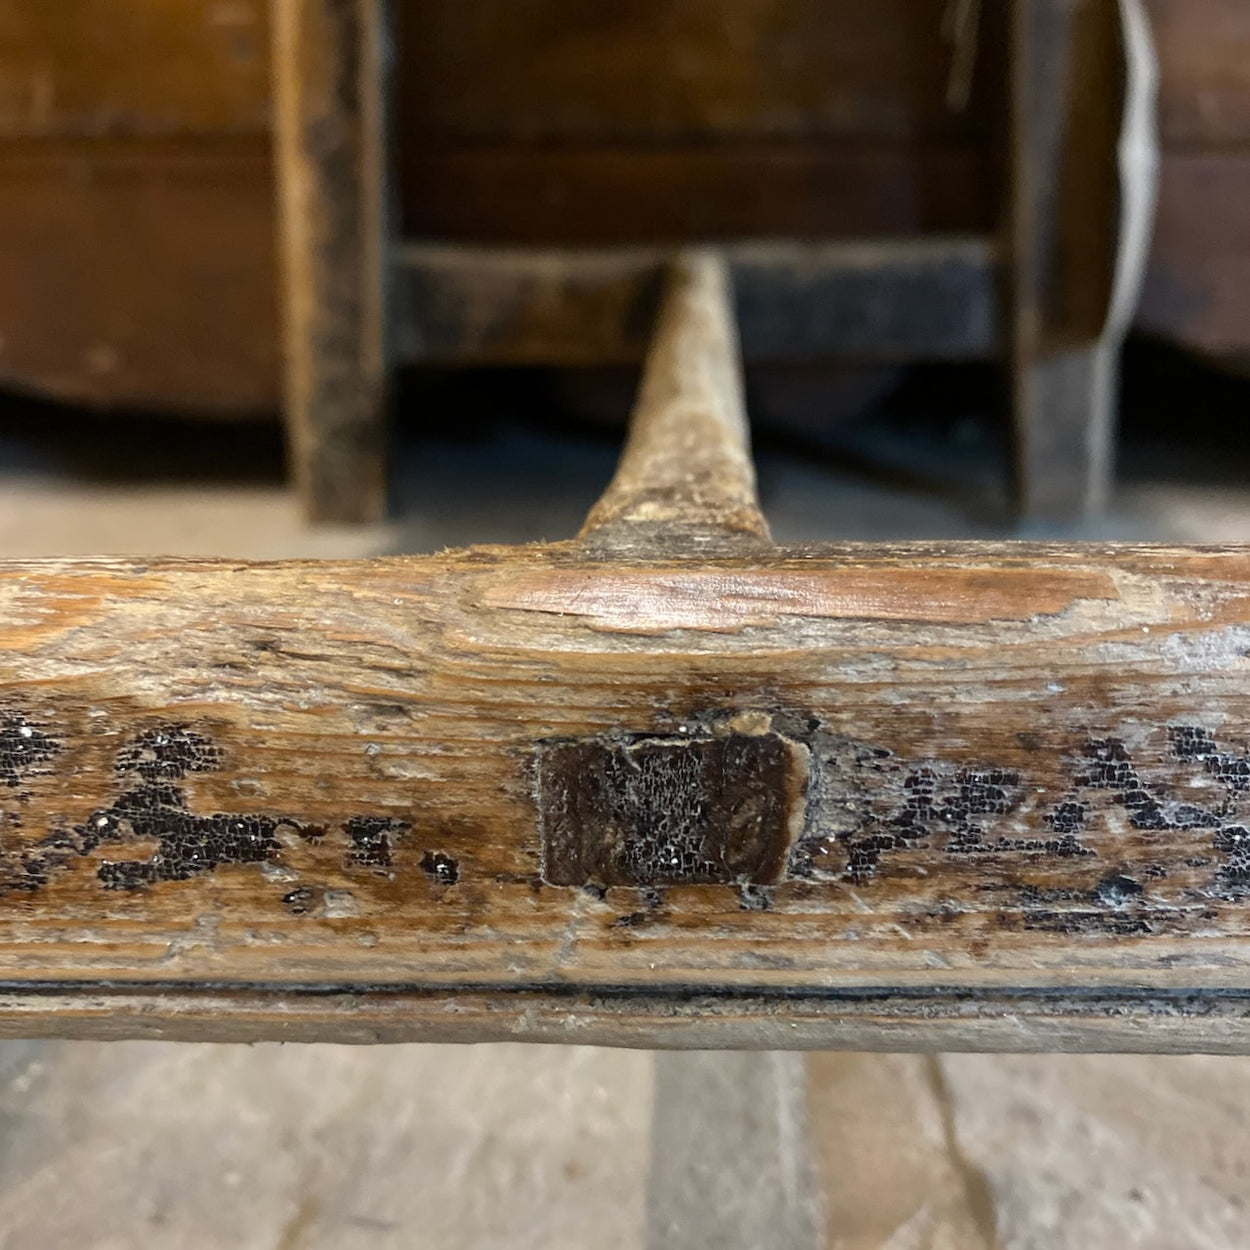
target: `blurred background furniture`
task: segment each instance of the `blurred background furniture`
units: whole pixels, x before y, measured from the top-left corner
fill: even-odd
[[[398,237],[485,247],[664,245],[683,239],[942,239],[991,236],[1053,181],[1043,167],[1024,199],[1006,195],[1026,148],[1038,155],[1048,138],[1024,133],[1039,111],[1016,109],[1016,163],[1006,159],[1009,35],[1006,6],[988,3],[961,27],[977,34],[975,55],[944,0],[838,4],[632,0],[605,14],[567,3],[459,5],[410,0],[395,5],[394,70]],[[269,52],[276,34],[262,0],[198,3],[69,0],[56,6],[9,0],[0,5],[0,60],[3,64],[0,249],[8,279],[0,288],[0,368],[8,385],[81,403],[238,415],[275,412],[282,394]],[[1250,189],[1250,18],[1235,0],[1148,0],[1161,66],[1160,123],[1163,143],[1159,219],[1137,325],[1228,359],[1245,353],[1244,283],[1250,251],[1241,205]],[[1119,225],[1105,119],[1123,116],[1116,58],[1101,57],[1105,81],[1081,68],[1066,96],[1043,69],[1062,47],[1107,48],[1109,6],[1036,4],[1016,74],[1017,99],[1031,89],[1068,102],[1066,133],[1103,150],[1103,178],[1067,175],[1085,222],[1100,223],[1075,271],[1086,276],[1086,301],[1044,348],[1022,340],[1019,317],[1008,322],[1015,360],[1089,341],[1106,308],[1109,230]],[[448,280],[416,262],[407,265],[394,344],[400,359],[450,359],[457,344],[420,339],[417,298],[448,292]],[[1098,496],[1097,456],[1058,477],[1081,485],[1075,493],[1034,492],[1036,511],[1066,511]],[[380,507],[380,488],[332,497],[307,489],[314,515],[366,515]],[[1031,460],[1027,417],[1018,424],[1022,488],[1045,470],[1045,443]],[[1044,49],[1045,12],[1071,9],[1073,23]],[[1027,289],[1027,253],[1006,249],[1014,293]],[[307,7],[357,21],[369,8],[346,1]],[[1070,451],[1089,445],[1063,434],[1058,445]],[[358,465],[349,478],[378,481]]]

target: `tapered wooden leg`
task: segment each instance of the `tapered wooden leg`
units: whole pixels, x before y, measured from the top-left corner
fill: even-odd
[[[386,404],[385,287],[384,0],[273,0],[277,168],[285,330],[285,417],[295,480],[309,520],[351,522],[378,519],[385,509]]]
[[[716,251],[692,249],[678,256],[670,266],[656,328],[646,359],[639,395],[631,418],[628,438],[613,481],[588,516],[581,537],[596,544],[631,547],[650,541],[708,551],[708,544],[735,540],[768,541],[768,530],[757,500],[729,270],[724,256]]]
[[[1110,490],[1119,349],[1130,319],[1145,253],[1154,189],[1152,162],[1135,159],[1152,141],[1152,117],[1145,105],[1152,91],[1150,41],[1136,0],[1016,0],[1013,30],[1013,105],[1009,232],[1009,326],[1018,502],[1024,515],[1034,519],[1068,521],[1101,508]]]

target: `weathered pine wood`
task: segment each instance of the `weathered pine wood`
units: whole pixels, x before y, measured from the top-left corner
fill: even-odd
[[[672,263],[629,432],[616,474],[586,520],[581,537],[599,544],[694,543],[711,538],[745,538],[768,541],[769,533],[757,501],[730,279],[724,257],[710,250],[690,250]]]
[[[386,493],[386,161],[383,118],[384,98],[385,0],[274,0],[272,29],[275,112],[275,142],[285,339],[285,410],[294,476],[311,521],[368,521],[384,514]]]
[[[1250,557],[1244,550],[924,545],[900,548],[848,547],[693,560],[611,561],[573,545],[355,563],[35,562],[0,567],[0,968],[0,1025],[7,1033],[373,1039],[523,1037],[627,1043],[1235,1050],[1250,1047]],[[581,884],[550,884],[543,855],[589,864]]]
[[[852,356],[863,360],[986,359],[998,350],[998,250],[989,238],[962,235],[906,239],[733,243],[717,249],[729,265],[743,355],[750,361],[780,361]],[[640,247],[544,250],[408,242],[394,248],[397,358],[412,365],[637,363],[646,353],[670,248]]]

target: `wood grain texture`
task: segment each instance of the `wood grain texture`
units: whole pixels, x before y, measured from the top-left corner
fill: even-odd
[[[1162,1049],[1246,1049],[1250,1003],[1250,556],[1241,550],[927,545],[903,548],[846,547],[716,559],[608,562],[573,545],[343,564],[34,562],[0,568],[0,947],[2,1028],[11,1033],[459,1040],[511,1036],[640,1044]],[[549,885],[542,876],[542,792],[535,772],[543,744],[702,744],[771,735],[806,753],[810,770],[780,883]],[[694,828],[700,794],[661,787],[625,817],[620,836],[647,845],[657,810]]]
[[[674,0],[624,0],[607,11],[561,0],[528,5],[495,0],[469,6],[440,1],[397,5],[399,171],[406,236],[479,243],[608,245],[790,235],[811,238],[994,229],[1002,184],[995,136],[1005,100],[1004,5],[983,6],[984,47],[992,50],[977,61],[968,108],[952,110],[945,103],[954,52],[944,33],[945,0],[846,0],[833,10],[815,0]]]

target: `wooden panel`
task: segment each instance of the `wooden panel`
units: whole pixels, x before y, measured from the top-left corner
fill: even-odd
[[[810,237],[991,228],[998,218],[994,118],[1001,113],[1004,23],[998,6],[987,7],[973,98],[968,109],[953,112],[944,102],[953,51],[942,37],[944,0],[854,0],[831,8],[818,0],[629,0],[608,9],[561,0],[488,0],[484,4],[414,3],[398,7],[398,116],[406,235],[485,242],[590,244],[788,234]]]
[[[707,560],[605,563],[570,546],[341,564],[21,563],[0,569],[1,1019],[7,1032],[368,1039],[526,1037],[670,1044],[1227,1048],[1250,1047],[1250,932],[1245,824],[1250,818],[1250,558],[1243,550],[940,545],[848,547]],[[561,783],[534,779],[540,751],[563,742],[616,750],[631,743],[746,745],[763,736],[806,758],[809,777],[781,884],[689,883],[550,885],[541,874],[543,818]],[[700,816],[699,770],[655,765],[619,836],[676,839]]]
[[[0,376],[5,383],[71,402],[241,414],[274,409],[278,396],[272,184],[268,138],[270,97],[266,0],[56,0],[0,0],[0,347]]]
[[[611,243],[787,232],[809,238],[995,227],[998,172],[979,136],[997,133],[992,64],[1002,48],[991,26],[982,32],[976,95],[966,116],[948,114],[941,99],[951,52],[936,31],[940,0],[842,4],[827,12],[813,0],[779,3],[634,0],[607,13],[561,1],[547,18],[538,3],[420,4],[412,0],[399,13],[410,71],[400,74],[406,214],[414,234],[484,241]],[[10,384],[84,402],[238,411],[275,408],[279,386],[267,147],[214,147],[190,136],[268,128],[267,5],[261,0],[57,0],[0,0],[0,137],[28,136],[1,149],[0,374]],[[1155,257],[1140,316],[1143,327],[1216,354],[1248,350],[1250,250],[1239,207],[1250,202],[1249,157],[1232,147],[1250,136],[1249,10],[1241,0],[1150,0],[1162,65],[1162,122],[1167,143]],[[59,145],[64,137],[118,134],[169,136],[153,148]],[[491,40],[500,36],[531,39],[531,56],[490,57]],[[601,127],[620,147],[578,145]],[[655,56],[654,30],[671,39],[669,59]],[[44,151],[27,144],[33,135],[57,140]],[[491,138],[525,143],[514,151]]]
[[[1250,6],[1243,0],[1147,0],[1158,50],[1160,73],[1160,125],[1164,145],[1174,149],[1212,148],[1235,144],[1250,144]]]
[[[268,143],[263,138],[189,142],[185,137],[176,141],[70,140],[12,143],[0,151],[0,377],[5,383],[73,402],[225,412],[269,411],[278,403],[278,362],[272,189]]]
[[[405,73],[401,77],[405,128],[445,135],[538,137],[551,135],[732,133],[757,135],[834,132],[886,136],[993,128],[981,97],[963,114],[950,113],[942,102],[952,51],[939,35],[944,0],[893,0],[887,8],[860,0],[831,12],[815,0],[783,4],[740,1],[720,7],[697,0],[661,6],[653,0],[614,9],[609,37],[596,37],[605,15],[582,6],[502,3],[469,6],[410,2],[398,10]],[[267,6],[264,0],[144,0],[59,0],[55,5],[7,0],[0,4],[0,134],[170,133],[267,128],[269,112]],[[1174,144],[1217,144],[1250,137],[1250,15],[1241,0],[1147,0],[1160,51],[1162,128]],[[984,31],[976,84],[987,95],[995,91],[991,61],[1001,49],[1001,31]],[[530,41],[530,57],[501,57],[492,49],[516,45]],[[672,41],[669,58],[651,56],[656,30]]]
[[[263,133],[269,126],[267,0],[0,0],[0,137],[135,134]]]
[[[984,44],[969,108],[953,112],[945,103],[953,51],[943,35],[946,0],[717,0],[618,0],[608,7],[571,0],[401,0],[396,7],[400,97],[398,122],[407,141],[674,142],[695,139],[848,135],[874,140],[992,133],[995,119],[991,101],[1001,101],[1002,6],[984,5]]]
[[[998,219],[997,199],[986,188],[995,185],[995,164],[986,154],[965,148],[930,147],[900,150],[833,143],[817,145],[726,142],[711,148],[572,146],[533,148],[525,145],[432,150],[405,144],[399,153],[405,236],[486,243],[598,245],[787,235],[816,238],[993,229]]]

